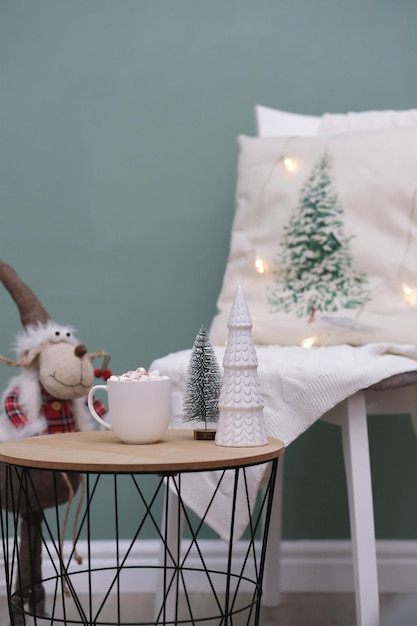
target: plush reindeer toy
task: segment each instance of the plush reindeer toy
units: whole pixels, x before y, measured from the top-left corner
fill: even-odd
[[[10,380],[3,394],[0,416],[0,441],[24,437],[92,429],[92,422],[85,404],[85,398],[92,385],[95,373],[106,378],[111,374],[107,367],[111,356],[102,350],[88,354],[86,346],[78,342],[71,327],[59,325],[52,320],[32,290],[21,280],[12,267],[0,260],[0,279],[18,307],[23,328],[15,343],[17,360],[13,361],[0,356],[1,363],[22,368],[20,373]],[[41,559],[42,544],[41,533],[43,510],[70,500],[79,487],[80,474],[37,470],[30,470],[30,481],[23,499],[18,477],[13,472],[9,474],[9,483],[6,489],[6,467],[0,462],[0,481],[1,503],[4,509],[20,514],[21,520],[19,563],[16,585],[22,591],[21,604],[27,603],[37,616],[45,614],[45,592],[42,584]],[[103,357],[103,370],[94,370],[90,360],[97,357]],[[24,617],[18,609],[14,616],[14,624],[22,624]],[[105,406],[97,401],[96,411],[102,416],[106,411]]]

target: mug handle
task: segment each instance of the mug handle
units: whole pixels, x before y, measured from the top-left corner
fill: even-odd
[[[108,393],[107,385],[96,385],[89,390],[88,397],[88,405],[90,412],[92,416],[96,421],[107,429],[111,430],[111,425],[104,421],[97,413],[94,406],[93,397],[95,391],[100,389],[104,390]]]

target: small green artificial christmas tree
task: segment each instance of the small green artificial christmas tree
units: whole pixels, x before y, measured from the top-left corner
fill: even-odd
[[[352,237],[344,234],[343,207],[333,187],[331,157],[326,151],[317,161],[300,192],[298,205],[293,209],[289,223],[284,230],[281,254],[278,260],[278,269],[275,274],[275,286],[271,289],[268,299],[272,307],[272,312],[294,313],[298,317],[307,317],[309,322],[314,321],[316,311],[329,311],[334,312],[340,309],[354,309],[360,307],[369,297],[366,275],[354,270],[350,244]]]
[[[187,375],[187,384],[183,406],[184,411],[183,416],[183,422],[200,422],[204,423],[204,428],[207,429],[207,424],[217,422],[219,413],[218,402],[222,380],[220,368],[212,345],[210,341],[208,331],[203,327],[201,327],[196,337],[191,354]]]

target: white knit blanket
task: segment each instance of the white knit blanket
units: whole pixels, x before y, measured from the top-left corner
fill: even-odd
[[[259,382],[264,403],[264,413],[268,434],[283,441],[287,446],[325,413],[358,390],[364,389],[393,375],[417,369],[417,347],[412,345],[371,344],[361,347],[353,347],[348,345],[323,347],[309,350],[299,347],[257,346]],[[182,421],[182,405],[191,350],[185,350],[154,360],[150,367],[170,376],[173,382],[173,418],[171,424],[172,428],[191,427]],[[182,478],[182,493],[184,501],[196,514],[202,516],[218,482],[218,472],[206,472],[202,474],[185,474]],[[233,478],[230,474],[230,480],[226,481],[218,493],[206,521],[221,537],[227,538],[230,530],[231,497],[233,490]],[[252,509],[266,468],[256,466],[248,470],[250,502]],[[235,539],[239,538],[249,522],[244,494],[238,500],[238,511],[234,533]],[[223,360],[224,348],[215,347],[220,366]]]

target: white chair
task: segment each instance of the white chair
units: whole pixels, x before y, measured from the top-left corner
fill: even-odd
[[[340,427],[341,431],[348,496],[351,536],[357,626],[377,626],[379,622],[379,592],[370,460],[369,453],[367,421],[367,414],[385,414],[408,415],[412,417],[414,428],[417,421],[416,409],[417,405],[417,373],[407,379],[410,384],[404,387],[395,387],[399,382],[394,379],[385,381],[386,390],[383,383],[373,390],[363,390],[348,398],[322,417],[322,421],[327,421]],[[282,478],[285,456],[280,462],[279,470],[280,475],[277,481],[273,510],[271,518],[268,548],[266,557],[262,603],[266,606],[275,606],[279,604],[281,563],[279,558],[280,552],[282,504]]]
[[[372,388],[356,392],[323,416],[323,420],[335,424],[341,428],[341,432],[348,493],[357,622],[358,626],[377,626],[379,622],[379,594],[370,461],[368,439],[367,414],[409,414],[417,431],[417,371],[388,378]],[[283,464],[281,458],[271,519],[269,541],[265,565],[263,595],[262,601],[265,606],[276,606],[279,602],[280,582],[280,557],[282,502],[282,482]],[[256,106],[256,118],[259,136],[278,134],[294,135],[298,134],[317,134],[318,119],[311,116],[300,116]],[[181,522],[178,518],[178,509],[172,501],[174,495],[170,493],[171,502],[168,517],[164,522],[176,534],[181,527]]]
[[[414,428],[417,432],[417,373],[412,372],[383,381],[372,389],[360,391],[348,398],[322,417],[322,421],[326,421],[341,427],[341,433],[348,494],[357,622],[358,626],[376,626],[379,622],[379,593],[370,459],[369,454],[367,414],[403,414],[411,416]],[[263,600],[264,606],[277,606],[279,599],[280,561],[277,557],[280,553],[282,503],[283,464],[281,460],[274,502],[273,518],[271,520],[269,544],[265,566]],[[258,135],[264,137],[282,134],[297,134],[316,135],[318,128],[318,117],[298,115],[258,106],[254,108]],[[383,120],[381,112],[379,119]]]

